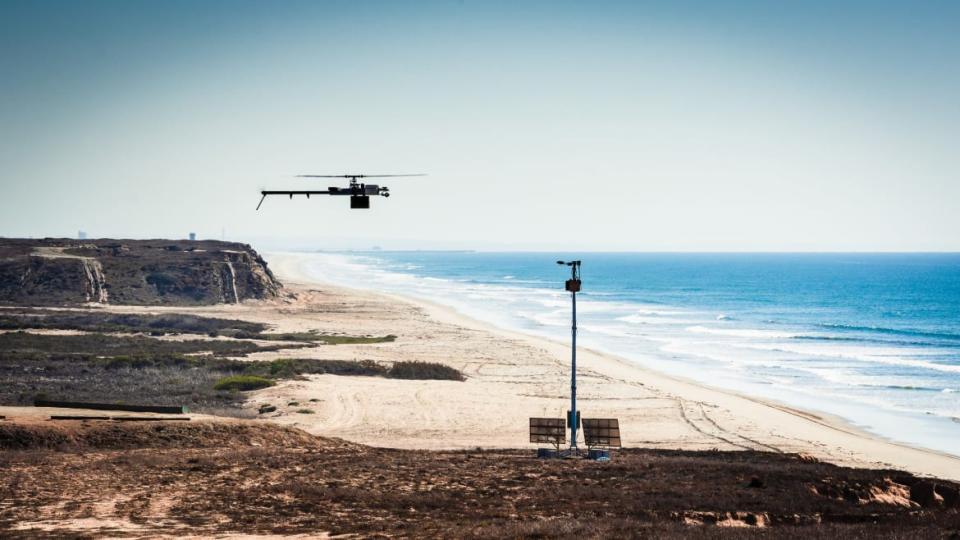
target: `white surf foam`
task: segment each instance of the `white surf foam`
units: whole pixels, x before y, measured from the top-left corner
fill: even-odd
[[[787,339],[796,337],[801,334],[768,330],[750,329],[720,328],[714,328],[697,325],[686,328],[687,331],[695,333],[745,338],[776,339]]]
[[[695,324],[707,322],[699,319],[683,318],[678,318],[671,316],[646,316],[637,314],[617,317],[617,320],[633,324],[642,325],[686,325]]]

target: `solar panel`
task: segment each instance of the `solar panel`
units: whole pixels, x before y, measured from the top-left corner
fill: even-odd
[[[585,442],[588,447],[621,447],[621,442],[618,419],[589,419],[583,418],[582,424]]]
[[[530,432],[530,443],[549,443],[558,446],[565,443],[566,429],[565,420],[562,418],[529,418]]]

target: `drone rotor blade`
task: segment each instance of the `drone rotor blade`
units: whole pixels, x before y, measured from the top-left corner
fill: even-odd
[[[258,211],[265,199],[267,195],[266,193],[262,193],[262,197],[256,208],[256,211]]]
[[[414,173],[412,174],[390,174],[368,175],[362,175],[359,177],[413,177],[428,176],[424,173]]]
[[[427,176],[427,174],[421,173],[416,173],[414,174],[380,174],[368,175],[364,174],[350,175],[295,175],[299,178],[346,178],[350,179],[365,178],[403,177],[410,177]]]

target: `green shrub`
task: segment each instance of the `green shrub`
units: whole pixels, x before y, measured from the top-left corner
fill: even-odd
[[[267,362],[256,361],[250,362],[237,362],[244,366],[244,373],[278,379],[289,379],[308,374],[325,374],[347,376],[377,376],[400,379],[464,380],[463,376],[458,370],[442,364],[427,362],[397,362],[389,369],[371,360],[351,361],[337,360],[285,358]]]
[[[220,379],[214,386],[214,390],[241,391],[249,391],[268,387],[274,385],[274,381],[262,377],[247,375],[235,375]]]
[[[297,413],[304,414],[314,414],[314,411],[310,409],[303,408],[296,411]]]
[[[279,341],[288,341],[319,342],[327,345],[350,344],[363,344],[386,343],[396,341],[396,335],[378,336],[354,336],[344,335],[322,334],[313,329],[306,332],[276,333],[237,333],[234,337],[241,339],[253,339]]]
[[[151,272],[146,277],[146,282],[151,285],[153,285],[161,296],[175,289],[178,282],[178,277],[172,274],[163,272]]]
[[[17,310],[5,311],[0,316],[0,328],[9,329],[41,328],[79,330],[90,332],[116,332],[141,333],[155,331],[170,333],[208,334],[212,337],[243,331],[255,335],[266,330],[267,326],[263,324],[237,320],[202,317],[193,315],[175,313],[158,315],[61,312],[42,309],[25,308]]]
[[[269,363],[257,362],[245,362],[247,367],[245,372],[249,374],[265,375],[274,378],[295,378],[304,374],[320,374],[366,376],[383,376],[386,372],[385,368],[370,360],[356,361],[309,359],[295,359],[290,358],[275,360]]]
[[[363,344],[386,343],[392,342],[396,340],[396,336],[391,334],[386,336],[352,336],[330,335],[320,335],[313,338],[316,341],[320,341],[328,345],[347,344]]]
[[[403,362],[397,362],[386,372],[386,377],[400,379],[411,379],[450,380],[463,381],[464,377],[460,371],[448,366],[438,363],[414,361],[410,362],[405,361]]]

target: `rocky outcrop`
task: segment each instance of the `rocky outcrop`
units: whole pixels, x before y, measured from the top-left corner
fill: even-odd
[[[222,303],[237,303],[250,299],[267,299],[277,297],[281,288],[264,261],[249,245],[215,241],[114,240],[107,239],[76,241],[62,239],[0,239],[0,304],[49,306],[91,303],[137,305],[204,305]]]

